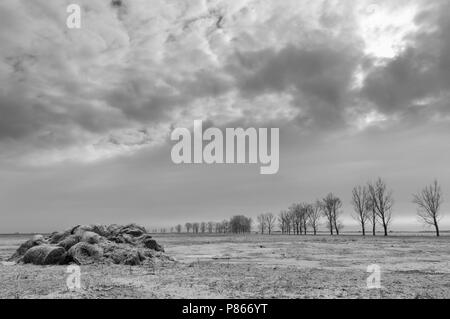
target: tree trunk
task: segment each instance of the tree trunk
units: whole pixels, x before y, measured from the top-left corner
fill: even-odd
[[[440,236],[438,224],[436,219],[434,219],[434,224],[436,231],[436,236],[438,237]]]
[[[334,221],[334,226],[336,233],[336,235],[339,235],[339,231],[338,227],[336,223],[336,221]]]
[[[373,236],[376,236],[376,218],[375,214],[373,214],[373,218],[372,222],[373,228]]]
[[[361,224],[362,228],[362,233],[364,237],[365,235],[365,224],[363,223]]]

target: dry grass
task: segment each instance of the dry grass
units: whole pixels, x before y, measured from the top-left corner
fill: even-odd
[[[155,236],[165,247],[167,253],[178,259],[177,263],[160,263],[148,266],[92,265],[82,266],[82,290],[75,292],[67,291],[65,266],[0,265],[0,298],[195,298],[409,298],[450,298],[450,237],[440,238],[417,236],[363,238],[355,236],[330,237],[326,236],[204,236],[170,235]],[[382,289],[369,291],[366,287],[367,267],[371,264],[378,264],[381,268]],[[0,259],[9,256],[24,238],[0,237]]]

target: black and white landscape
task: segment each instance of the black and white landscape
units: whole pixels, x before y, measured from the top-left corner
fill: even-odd
[[[272,0],[1,0],[0,11],[0,235],[0,298],[450,298],[450,3],[446,0]]]

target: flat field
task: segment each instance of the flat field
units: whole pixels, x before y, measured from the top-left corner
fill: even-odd
[[[4,262],[27,237],[18,235],[0,235],[0,298],[450,298],[450,236],[435,237],[416,234],[368,237],[352,235],[330,236],[247,235],[243,236],[218,235],[155,234],[154,238],[164,246],[167,253],[175,258],[177,262],[160,262],[151,267],[147,266],[93,265],[81,266],[81,291],[68,291],[66,284],[66,266],[10,265]],[[372,273],[367,272],[368,266],[376,264],[380,270],[381,289],[367,289],[367,279]]]

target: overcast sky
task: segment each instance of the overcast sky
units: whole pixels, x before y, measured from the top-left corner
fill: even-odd
[[[344,224],[351,228],[350,194],[353,186],[381,176],[394,191],[395,200],[393,229],[424,229],[417,220],[411,194],[438,178],[444,190],[444,199],[450,199],[450,5],[448,0],[329,1],[195,0],[125,0],[112,2],[108,0],[1,0],[0,9],[0,232],[50,231],[84,223],[118,223],[137,222],[152,227],[171,226],[188,221],[218,221],[240,213],[252,216],[262,212],[277,213],[294,202],[313,201],[333,191],[344,203]],[[280,127],[280,169],[277,175],[259,175],[259,165],[174,165],[170,157],[170,132],[175,127],[192,128],[194,119],[202,119],[215,127]],[[81,4],[81,29],[68,29],[66,8],[69,3]],[[450,229],[450,216],[443,220],[443,228]],[[443,211],[450,214],[450,204],[444,204]]]

